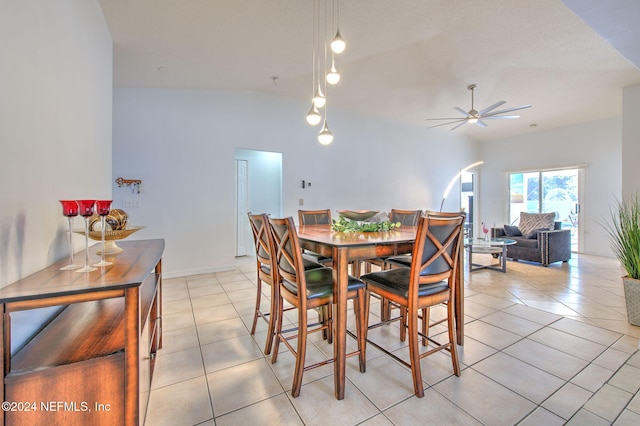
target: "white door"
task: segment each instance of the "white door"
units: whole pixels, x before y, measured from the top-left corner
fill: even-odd
[[[237,218],[236,241],[236,256],[247,256],[247,243],[249,240],[249,229],[247,205],[248,195],[247,197],[248,167],[248,160],[236,160],[237,203]]]

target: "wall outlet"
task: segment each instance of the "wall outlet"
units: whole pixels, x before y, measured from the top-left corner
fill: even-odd
[[[299,199],[299,206],[303,206],[304,204],[304,199],[300,198],[302,199]]]

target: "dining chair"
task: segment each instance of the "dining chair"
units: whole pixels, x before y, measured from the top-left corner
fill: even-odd
[[[418,398],[424,396],[420,359],[441,350],[446,350],[450,352],[455,376],[460,376],[460,370],[456,342],[456,333],[454,314],[455,278],[459,267],[459,253],[462,243],[462,232],[464,217],[439,218],[424,215],[419,221],[416,238],[412,252],[411,268],[398,268],[365,274],[361,278],[366,284],[365,298],[369,298],[370,293],[377,294],[406,309],[407,316],[399,316],[401,327],[407,327],[409,336],[409,363],[367,338],[366,342],[372,344],[401,363],[411,368],[415,394]],[[441,344],[428,336],[427,330],[419,331],[418,327],[419,313],[421,309],[437,305],[448,301],[446,318],[436,323],[447,322],[448,330],[448,342]],[[419,342],[420,337],[434,346],[421,353]],[[393,319],[370,325],[365,332],[395,320]],[[368,321],[369,311],[369,304],[365,303],[365,316]]]
[[[333,268],[323,267],[311,270],[304,270],[302,252],[293,219],[289,217],[281,219],[270,218],[269,221],[276,248],[276,262],[280,279],[280,289],[277,302],[276,338],[272,355],[272,364],[277,361],[280,343],[284,343],[296,359],[291,395],[295,397],[299,397],[304,371],[334,362],[332,358],[305,367],[307,340],[308,334],[324,330],[332,326],[331,318],[320,323],[308,324],[308,310],[330,305],[333,303],[334,284],[333,279]],[[354,311],[356,315],[356,324],[358,351],[347,356],[358,354],[359,358],[360,371],[365,372],[366,362],[364,350],[365,345],[366,325],[364,314],[366,310],[364,305],[365,297],[365,286],[363,282],[349,275],[348,284],[348,299],[354,299]],[[282,330],[282,320],[284,299],[299,311],[297,328]],[[288,340],[297,338],[297,344],[295,349]]]
[[[330,209],[324,209],[322,210],[298,210],[298,222],[300,226],[307,225],[316,225],[331,224],[332,222]],[[309,259],[326,266],[332,266],[333,260],[331,257],[323,256],[308,250],[304,250],[304,256]]]
[[[403,254],[405,255],[392,256],[385,259],[388,268],[399,267],[410,268],[412,261],[412,254]],[[464,224],[466,220],[466,212],[439,212],[426,210],[425,215],[436,218],[448,218],[463,217],[463,238],[465,233]],[[430,308],[425,306],[422,310],[420,317],[422,321],[422,329],[424,334],[428,334],[428,325],[430,317]],[[400,340],[404,342],[406,339],[406,327],[400,327]],[[400,315],[406,318],[406,310],[400,306]],[[389,303],[388,311],[388,315],[386,319],[390,319],[391,309],[394,305]],[[460,273],[462,268],[462,264],[457,272]],[[426,341],[423,338],[423,341],[426,345]]]
[[[257,291],[256,302],[253,321],[251,331],[251,335],[255,334],[258,318],[262,318],[268,325],[268,331],[264,351],[265,355],[269,355],[271,351],[275,329],[275,325],[277,304],[279,289],[278,283],[279,279],[277,265],[275,265],[275,246],[273,241],[273,237],[270,231],[267,214],[253,214],[249,211],[248,216],[253,236],[255,246],[256,256],[257,282],[256,283]],[[271,288],[270,307],[269,312],[261,312],[262,284],[263,282],[268,284]],[[303,258],[303,263],[305,270],[320,268],[322,265]]]
[[[422,210],[409,210],[391,209],[389,216],[389,221],[393,223],[399,223],[403,226],[417,226],[418,220],[422,214]],[[371,273],[371,266],[374,265],[379,266],[381,270],[390,269],[391,265],[386,263],[386,258],[377,258],[373,259],[368,259],[364,261],[364,273]],[[380,303],[381,303],[380,310],[381,319],[386,320],[390,319],[392,306],[390,305],[388,300],[381,298]]]

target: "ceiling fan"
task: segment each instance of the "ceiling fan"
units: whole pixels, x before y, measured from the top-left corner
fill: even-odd
[[[499,115],[506,113],[531,107],[531,105],[524,105],[517,107],[494,111],[498,107],[506,103],[505,101],[499,101],[488,107],[480,111],[475,110],[474,103],[474,91],[476,87],[476,84],[471,84],[466,88],[471,91],[471,109],[467,112],[458,107],[453,108],[464,116],[463,118],[441,118],[425,119],[428,120],[454,120],[428,127],[429,128],[433,128],[453,124],[457,124],[449,130],[453,130],[467,123],[476,124],[480,127],[487,127],[487,124],[482,120],[497,119],[516,119],[521,116],[515,115]]]

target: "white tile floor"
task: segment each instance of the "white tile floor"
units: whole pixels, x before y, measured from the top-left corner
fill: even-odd
[[[462,376],[452,376],[450,357],[441,352],[422,360],[425,397],[414,398],[410,370],[369,346],[366,374],[359,373],[356,357],[348,360],[346,398],[338,402],[334,397],[331,364],[305,373],[301,395],[294,399],[290,394],[294,357],[282,351],[276,364],[262,354],[267,326],[261,320],[255,336],[249,334],[255,297],[255,264],[252,259],[239,259],[237,270],[164,280],[164,347],[158,354],[145,425],[377,425],[448,424],[527,425],[640,424],[640,352],[637,353],[640,328],[627,324],[620,269],[616,260],[576,254],[568,264],[554,264],[547,268],[532,264],[509,262],[507,273],[480,271],[465,275],[466,339],[461,351]],[[384,341],[385,346],[395,345],[399,356],[406,357],[406,349],[399,339],[395,325],[371,331],[371,337]],[[331,355],[331,346],[314,334],[308,352],[308,363]],[[372,316],[380,310],[372,306]],[[263,298],[265,310],[269,300]]]

